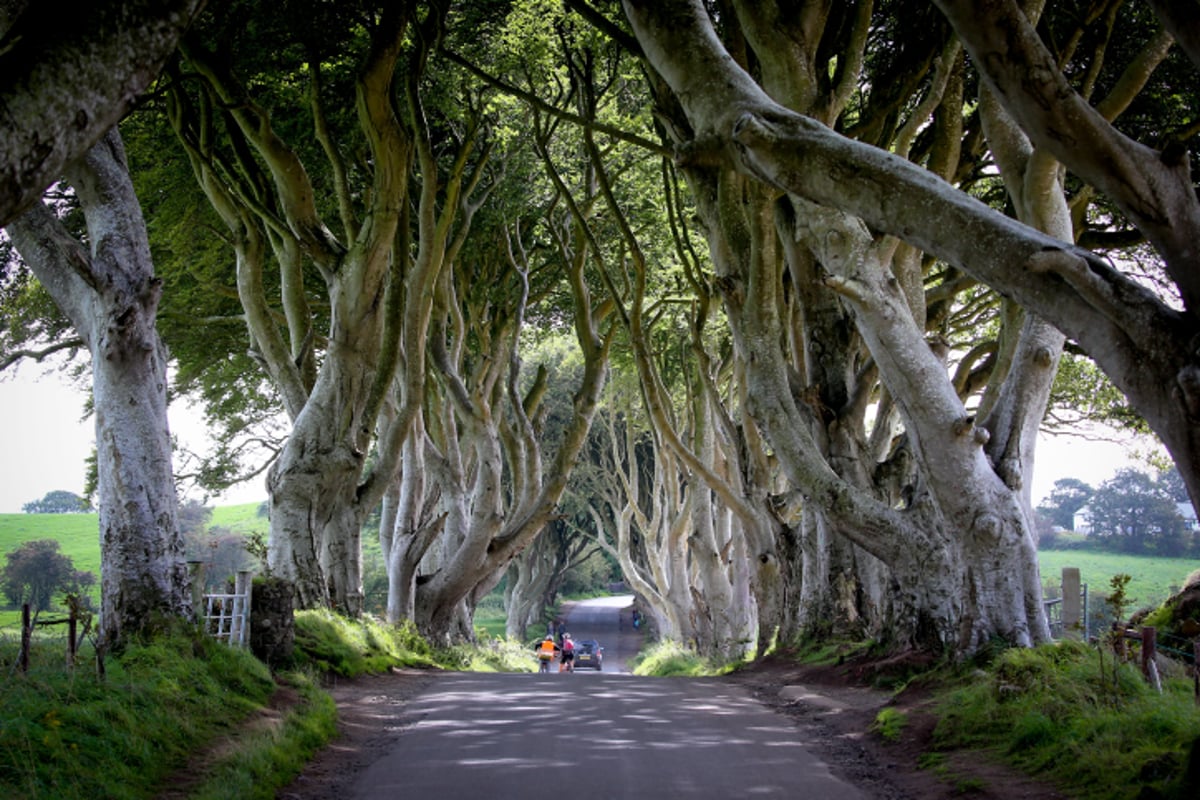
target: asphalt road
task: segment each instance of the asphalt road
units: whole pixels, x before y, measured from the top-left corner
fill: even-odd
[[[627,655],[606,650],[605,671],[570,674],[450,674],[441,676],[406,708],[405,729],[390,749],[361,773],[345,800],[375,800],[404,798],[513,798],[542,796],[589,800],[593,798],[676,798],[806,797],[839,800],[863,797],[855,787],[833,776],[825,764],[807,750],[800,731],[785,717],[769,711],[736,686],[709,679],[644,678],[611,672]],[[589,601],[575,607],[567,621],[572,636],[619,642],[617,616],[620,606],[613,602]]]

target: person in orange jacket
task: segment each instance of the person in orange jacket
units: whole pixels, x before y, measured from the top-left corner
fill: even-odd
[[[539,672],[549,672],[549,665],[554,659],[560,648],[555,644],[552,636],[548,635],[539,645],[536,650],[539,661]]]

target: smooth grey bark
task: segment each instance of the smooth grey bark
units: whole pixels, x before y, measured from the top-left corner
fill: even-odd
[[[90,250],[71,237],[48,206],[36,205],[7,228],[19,252],[84,339],[91,355],[97,450],[101,568],[100,632],[106,646],[118,646],[158,619],[190,615],[190,594],[182,541],[176,521],[176,497],[172,471],[166,388],[167,354],[154,325],[162,283],[154,275],[146,229],[130,178],[119,133],[114,128],[65,171],[66,181],[75,189],[86,219]]]
[[[1171,453],[1196,504],[1200,496],[1200,366],[1190,344],[1198,329],[1193,312],[1178,313],[1095,255],[1028,228],[957,191],[927,171],[883,151],[848,139],[770,100],[720,48],[698,3],[651,9],[646,3],[625,3],[647,56],[673,87],[696,123],[696,142],[720,151],[740,170],[782,190],[852,212],[876,230],[891,233],[979,279],[1050,322],[1082,346],[1143,415]],[[1052,151],[1064,164],[1119,196],[1134,220],[1145,217],[1186,299],[1195,280],[1192,230],[1200,208],[1190,186],[1185,158],[1174,148],[1160,154],[1116,135],[1102,116],[1051,101],[1060,82],[1050,79],[1042,93],[1024,98],[1019,81],[1024,69],[1058,69],[1030,56],[1021,67],[1007,66],[996,80],[1006,80],[1005,102],[1019,102],[1033,140],[1057,138],[1060,146]],[[996,43],[984,36],[976,63],[1008,65],[1033,46],[1024,35],[1007,42],[1004,55],[988,48]],[[956,4],[952,23],[961,26],[970,50],[971,33],[983,23],[971,3]],[[1101,180],[1105,165],[1112,163],[1123,178]]]
[[[418,143],[399,115],[394,96],[403,91],[399,68],[413,8],[397,2],[382,10],[368,28],[356,78],[353,110],[370,159],[368,198],[357,220],[346,202],[339,203],[338,234],[324,224],[315,189],[298,152],[272,126],[270,116],[224,62],[191,38],[184,43],[185,65],[195,72],[171,84],[171,121],[189,156],[198,183],[225,224],[237,259],[237,285],[254,351],[260,355],[293,423],[291,434],[266,476],[272,510],[268,560],[272,572],[294,585],[299,607],[332,607],[352,616],[362,611],[360,538],[362,521],[383,497],[395,474],[402,445],[411,424],[424,371],[423,343],[400,339],[421,329],[428,316],[427,289],[442,264],[435,254],[447,233],[435,224],[427,199],[436,195],[435,173],[426,172],[423,190],[419,264],[400,277],[410,255],[394,253],[409,202],[409,179]],[[322,278],[331,316],[319,371],[312,353],[313,321],[303,286],[303,272],[313,268]],[[340,166],[338,146],[325,128],[319,77],[314,70],[310,103],[340,199],[351,190]],[[288,329],[283,333],[265,289],[264,271],[273,258],[280,271],[280,299]],[[242,154],[234,167],[215,147],[227,137]],[[366,454],[373,439],[380,443],[373,471],[366,470]],[[391,392],[399,395],[390,414],[380,415]],[[410,344],[407,362],[399,350]],[[400,375],[402,361],[412,370]],[[382,415],[388,425],[376,427]]]
[[[39,200],[44,190],[61,175],[66,164],[80,157],[129,111],[138,97],[155,78],[205,0],[95,0],[91,2],[9,4],[0,20],[0,131],[0,226]]]
[[[981,447],[989,438],[971,422],[941,363],[923,339],[923,305],[903,288],[916,284],[902,271],[915,261],[885,238],[874,245],[860,222],[828,213],[805,197],[829,203],[857,173],[829,171],[819,146],[797,147],[786,162],[780,152],[764,160],[761,149],[780,147],[787,136],[746,134],[761,118],[797,120],[815,138],[826,136],[826,128],[779,105],[742,72],[716,40],[700,3],[647,5],[625,4],[646,55],[680,100],[695,135],[684,147],[683,162],[702,186],[704,165],[726,164],[766,187],[741,186],[738,178],[719,178],[707,214],[710,243],[749,383],[746,409],[762,429],[791,484],[803,492],[810,506],[802,532],[804,594],[822,621],[864,612],[863,598],[869,598],[900,642],[955,646],[969,651],[996,634],[1022,645],[1046,639],[1029,536],[1030,518],[1018,492],[1001,481]],[[839,364],[840,346],[806,314],[829,304],[820,292],[812,293],[800,316],[810,329],[803,340],[823,346],[824,352],[807,351],[796,375],[780,351],[780,343],[794,341],[777,266],[778,246],[762,220],[770,217],[770,202],[752,199],[756,192],[767,198],[779,188],[794,195],[796,223],[780,228],[782,241],[794,240],[815,254],[820,267],[816,275],[803,276],[802,252],[786,253],[802,292],[805,279],[823,283],[853,310],[854,323],[907,431],[916,491],[904,507],[893,507],[863,468],[875,464],[871,453],[849,435],[866,385]],[[863,205],[891,205],[881,171],[874,186],[855,187]],[[886,156],[889,164],[926,184],[937,179],[902,159]],[[840,137],[831,161],[846,152],[880,152]],[[865,551],[860,558],[837,543],[843,538]],[[953,67],[953,48],[944,52],[943,69]],[[868,556],[880,560],[891,571],[888,579]],[[886,579],[896,584],[892,593],[880,588]]]

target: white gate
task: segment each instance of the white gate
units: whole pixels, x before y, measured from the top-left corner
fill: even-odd
[[[232,646],[245,647],[248,643],[251,597],[251,572],[241,571],[236,574],[234,593],[216,593],[203,595],[203,606],[200,610],[200,617],[205,631],[215,638],[224,641]]]

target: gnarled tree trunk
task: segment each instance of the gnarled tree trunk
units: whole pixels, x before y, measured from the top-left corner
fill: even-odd
[[[115,128],[66,170],[66,178],[79,199],[87,224],[90,250],[72,238],[48,207],[36,206],[7,228],[19,251],[85,341],[91,355],[97,448],[101,567],[100,633],[106,646],[119,646],[158,619],[190,615],[190,594],[182,541],[178,530],[167,413],[166,378],[167,353],[157,334],[154,320],[162,285],[154,275],[144,221],[130,180],[120,137]]]

